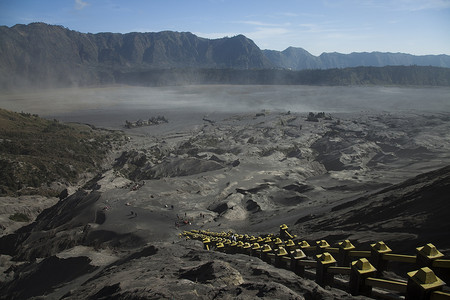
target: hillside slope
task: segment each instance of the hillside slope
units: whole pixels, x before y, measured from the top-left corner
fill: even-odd
[[[0,82],[5,86],[39,82],[44,85],[57,84],[95,84],[113,82],[113,71],[118,70],[131,69],[136,70],[143,69],[185,67],[206,68],[234,68],[238,69],[259,68],[269,68],[273,66],[254,42],[241,35],[233,37],[213,40],[201,38],[187,32],[130,33],[126,34],[110,33],[86,34],[70,30],[60,26],[54,26],[41,23],[32,23],[28,25],[16,25],[10,28],[4,26],[0,27]]]
[[[69,185],[78,181],[82,173],[92,172],[97,173],[103,159],[111,148],[113,140],[117,140],[120,136],[116,133],[99,130],[95,130],[89,126],[78,124],[64,124],[54,120],[48,120],[26,113],[17,113],[0,109],[0,167],[2,171],[0,175],[0,196],[36,194],[45,195],[58,195],[64,185]],[[54,186],[54,181],[62,186]]]
[[[283,51],[262,50],[251,40],[242,35],[217,39],[205,39],[188,32],[176,32],[166,31],[154,33],[81,33],[59,26],[50,25],[43,23],[32,23],[28,25],[16,25],[12,27],[0,26],[0,90],[27,87],[80,86],[141,82],[141,76],[151,77],[151,85],[206,83],[211,81],[215,83],[262,84],[385,84],[430,85],[430,81],[434,82],[437,76],[442,77],[440,68],[450,68],[450,55],[415,56],[401,53],[353,53],[349,54],[325,53],[319,56],[313,56],[304,49],[291,47]],[[429,68],[414,76],[414,80],[398,81],[389,79],[396,76],[395,70],[386,69],[390,72],[381,79],[372,76],[373,70],[351,71],[351,79],[339,80],[330,80],[331,76],[346,77],[346,72],[336,75],[336,68],[372,67],[385,67],[398,66]],[[308,73],[284,74],[289,70],[308,70]],[[444,74],[444,82],[450,81],[450,76]],[[214,73],[211,80],[208,73]],[[323,71],[319,75],[316,71]]]
[[[141,70],[131,70],[124,72],[115,72],[114,77],[117,83],[146,86],[162,86],[196,84],[222,84],[245,85],[321,85],[338,86],[361,85],[385,85],[408,86],[450,86],[450,68],[419,66],[386,66],[384,67],[361,67],[338,69],[316,70],[304,70],[298,71],[271,69],[259,70],[255,69],[249,70],[225,69],[175,69]]]
[[[301,227],[305,230],[318,233],[317,238],[342,239],[341,233],[346,232],[346,237],[363,244],[372,241],[377,238],[384,241],[397,249],[407,251],[428,243],[434,243],[447,252],[450,247],[450,221],[448,217],[450,213],[450,208],[448,195],[450,191],[450,165],[438,170],[419,175],[415,177],[371,195],[360,197],[355,200],[336,206],[324,215],[318,216],[310,216],[298,220],[296,224],[297,228]]]

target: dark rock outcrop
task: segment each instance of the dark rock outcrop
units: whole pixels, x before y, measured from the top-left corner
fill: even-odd
[[[42,296],[65,283],[69,282],[82,275],[93,271],[97,268],[90,264],[90,259],[84,256],[62,259],[55,256],[51,256],[36,264],[28,264],[20,266],[15,272],[16,275],[13,282],[5,286],[0,285],[0,295],[8,295],[9,299],[27,299],[38,296]],[[6,299],[1,296],[0,299]]]
[[[106,220],[106,215],[97,202],[102,194],[96,191],[89,193],[85,191],[79,191],[74,194],[43,211],[32,224],[22,227],[14,233],[0,238],[0,253],[13,256],[17,260],[32,260],[42,257],[48,257],[66,249],[79,245],[84,245],[97,247],[101,247],[107,245],[113,247],[120,245],[127,245],[131,247],[141,244],[141,239],[135,236],[131,233],[119,233],[111,231],[101,230],[92,230],[90,224],[96,223],[103,224]]]

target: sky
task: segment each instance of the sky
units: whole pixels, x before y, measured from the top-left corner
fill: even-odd
[[[402,52],[416,55],[437,54],[450,54],[450,0],[266,0],[76,0],[0,0],[0,25],[9,26],[39,22],[62,26],[85,33],[112,32],[124,33],[133,32],[157,32],[166,30],[184,32],[191,32],[198,36],[206,38],[215,38],[230,37],[241,34],[251,39],[262,49],[283,50],[290,46],[303,48],[315,56],[325,52]]]

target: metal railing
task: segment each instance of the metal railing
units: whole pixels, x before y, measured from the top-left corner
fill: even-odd
[[[436,275],[444,270],[448,273],[450,269],[450,259],[444,259],[444,255],[431,244],[416,248],[416,255],[408,255],[396,254],[382,241],[371,244],[371,251],[360,251],[348,240],[338,243],[336,247],[332,247],[324,240],[317,241],[311,246],[307,241],[301,240],[288,232],[288,226],[282,224],[278,235],[271,234],[257,237],[245,234],[239,234],[231,232],[213,232],[202,230],[184,231],[181,235],[188,239],[202,240],[205,249],[218,251],[231,254],[241,253],[257,257],[276,267],[290,270],[300,276],[305,276],[305,269],[315,269],[315,281],[321,286],[334,285],[334,276],[338,274],[348,277],[347,290],[353,295],[363,295],[373,297],[375,293],[374,288],[396,293],[399,296],[405,296],[405,299],[436,300],[444,299],[450,300],[449,287]],[[419,268],[415,271],[408,272],[405,281],[383,278],[383,271],[387,270],[388,262],[396,262],[414,264]]]

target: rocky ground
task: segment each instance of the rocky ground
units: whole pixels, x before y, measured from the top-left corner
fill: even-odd
[[[450,164],[450,113],[378,112],[309,114],[280,111],[256,111],[239,114],[184,115],[166,124],[124,130],[129,142],[113,153],[102,173],[64,199],[35,199],[36,207],[14,208],[30,210],[36,221],[9,234],[19,226],[5,217],[13,212],[5,204],[2,208],[2,226],[6,228],[0,241],[0,299],[42,297],[49,299],[165,299],[197,298],[206,299],[251,299],[258,297],[285,299],[342,299],[353,298],[347,292],[334,288],[324,289],[308,279],[301,279],[291,272],[274,268],[258,259],[242,255],[230,255],[203,250],[200,242],[180,240],[179,233],[186,229],[209,229],[213,231],[233,231],[252,234],[275,233],[283,222],[301,239],[312,241],[323,238],[333,242],[349,238],[356,244],[363,246],[379,240],[390,242],[401,252],[430,240],[445,254],[449,254],[448,216],[449,169],[444,167]]]

